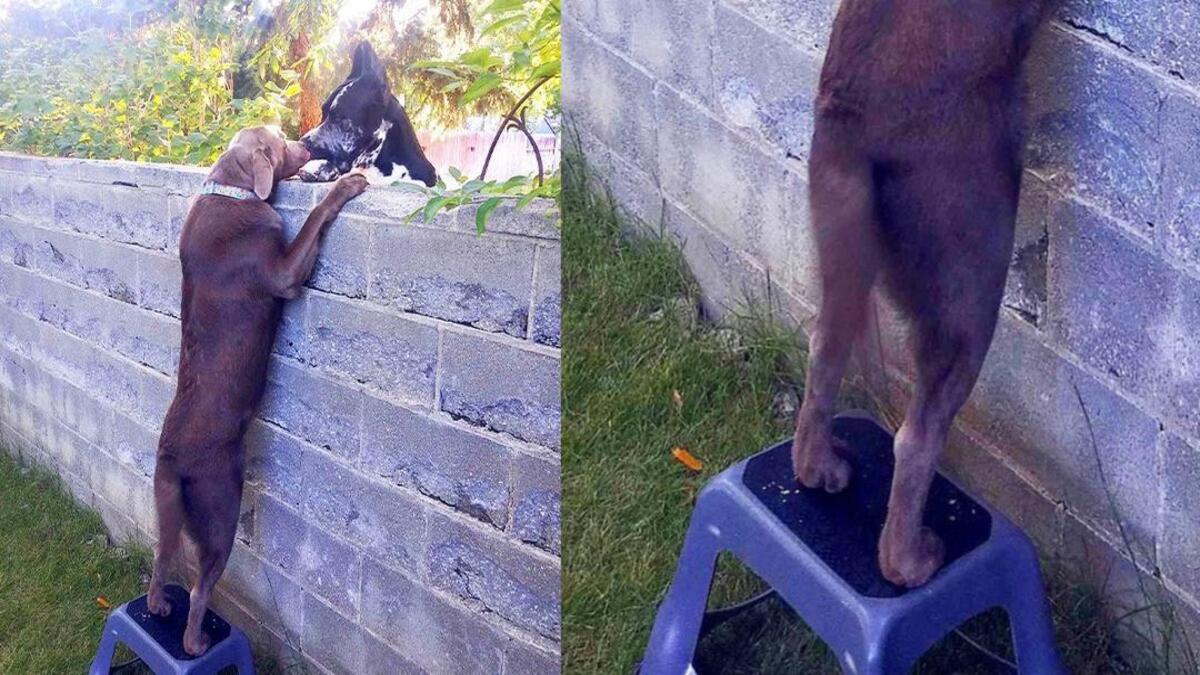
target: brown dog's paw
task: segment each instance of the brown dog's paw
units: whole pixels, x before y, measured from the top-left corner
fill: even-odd
[[[904,550],[898,546],[889,546],[886,541],[886,536],[881,540],[879,561],[882,574],[891,583],[908,588],[923,586],[944,564],[945,548],[940,538],[931,529],[923,527],[918,536],[915,550]]]
[[[197,631],[198,636],[191,636],[185,631],[183,642],[184,649],[190,656],[197,657],[202,655],[210,648],[210,639],[201,631]]]
[[[793,442],[792,451],[793,471],[796,478],[801,484],[810,489],[821,489],[829,493],[838,493],[848,486],[852,472],[850,464],[835,452],[827,437],[819,442],[803,442],[798,433]]]
[[[365,174],[356,171],[343,175],[336,181],[334,189],[344,201],[348,201],[360,195],[368,189],[369,185],[369,180]]]
[[[151,614],[161,617],[165,617],[170,615],[172,610],[172,605],[163,596],[161,590],[159,593],[151,594],[147,599],[147,606]]]

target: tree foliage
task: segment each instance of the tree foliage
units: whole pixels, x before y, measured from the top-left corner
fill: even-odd
[[[460,127],[470,116],[558,116],[561,61],[559,0],[377,0],[362,16],[346,17],[338,0],[281,0],[267,4],[247,0],[12,0],[0,8],[0,147],[34,154],[204,164],[212,162],[238,128],[265,123],[280,124],[293,138],[313,124],[323,97],[347,73],[350,52],[360,40],[370,40],[388,69],[391,83],[418,129],[434,130]],[[453,187],[441,184],[430,192],[429,217],[439,209],[483,199],[485,215],[505,196],[527,201],[534,196],[556,196],[559,181],[557,175],[496,181],[464,178]]]

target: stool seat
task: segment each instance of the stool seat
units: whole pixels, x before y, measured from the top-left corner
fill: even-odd
[[[183,587],[172,585],[163,589],[173,609],[168,617],[159,617],[149,613],[147,596],[142,596],[118,607],[108,617],[97,653],[88,675],[110,675],[114,650],[118,643],[125,644],[157,675],[178,674],[213,675],[233,665],[240,675],[253,675],[254,667],[249,641],[243,633],[210,609],[206,612],[202,626],[211,643],[209,649],[197,658],[184,652],[182,639],[190,606],[189,594]]]
[[[690,671],[696,644],[703,629],[707,600],[718,554],[727,550],[758,575],[833,649],[845,673],[904,674],[927,649],[964,621],[995,606],[1003,607],[1009,614],[1020,673],[1065,674],[1058,657],[1035,549],[1018,527],[939,473],[931,486],[924,521],[946,544],[946,564],[926,585],[912,590],[895,586],[882,577],[877,564],[878,539],[883,527],[894,464],[891,435],[864,413],[835,418],[832,433],[846,444],[854,474],[847,489],[836,495],[804,488],[794,480],[788,439],[716,475],[699,494],[671,587],[658,612],[640,672],[653,675],[678,675]]]

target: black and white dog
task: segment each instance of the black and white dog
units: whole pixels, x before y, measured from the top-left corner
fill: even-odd
[[[331,181],[355,168],[364,168],[372,182],[388,182],[404,179],[417,180],[431,187],[437,183],[436,169],[426,158],[415,131],[402,106],[390,90],[386,71],[369,43],[363,41],[355,50],[352,68],[345,81],[334,90],[322,106],[322,122],[299,139],[311,154],[311,160],[298,173],[302,180],[313,182]]]

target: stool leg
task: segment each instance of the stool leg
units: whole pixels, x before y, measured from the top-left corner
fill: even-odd
[[[236,649],[235,664],[237,669],[238,675],[255,675],[255,670],[252,652],[248,640],[243,639],[238,642]]]
[[[640,672],[644,675],[682,675],[690,670],[714,573],[719,547],[716,538],[707,531],[707,526],[694,515],[672,583],[658,611]]]
[[[113,620],[111,616],[106,622],[96,654],[89,670],[89,675],[109,675],[112,665],[112,661],[118,641],[116,631],[112,624]]]
[[[1019,673],[1038,675],[1066,675],[1067,671],[1061,662],[1057,648],[1049,606],[1036,557],[1030,547],[1029,554],[1014,567],[1015,574],[1011,576],[1013,592],[1005,606],[1009,617]]]

